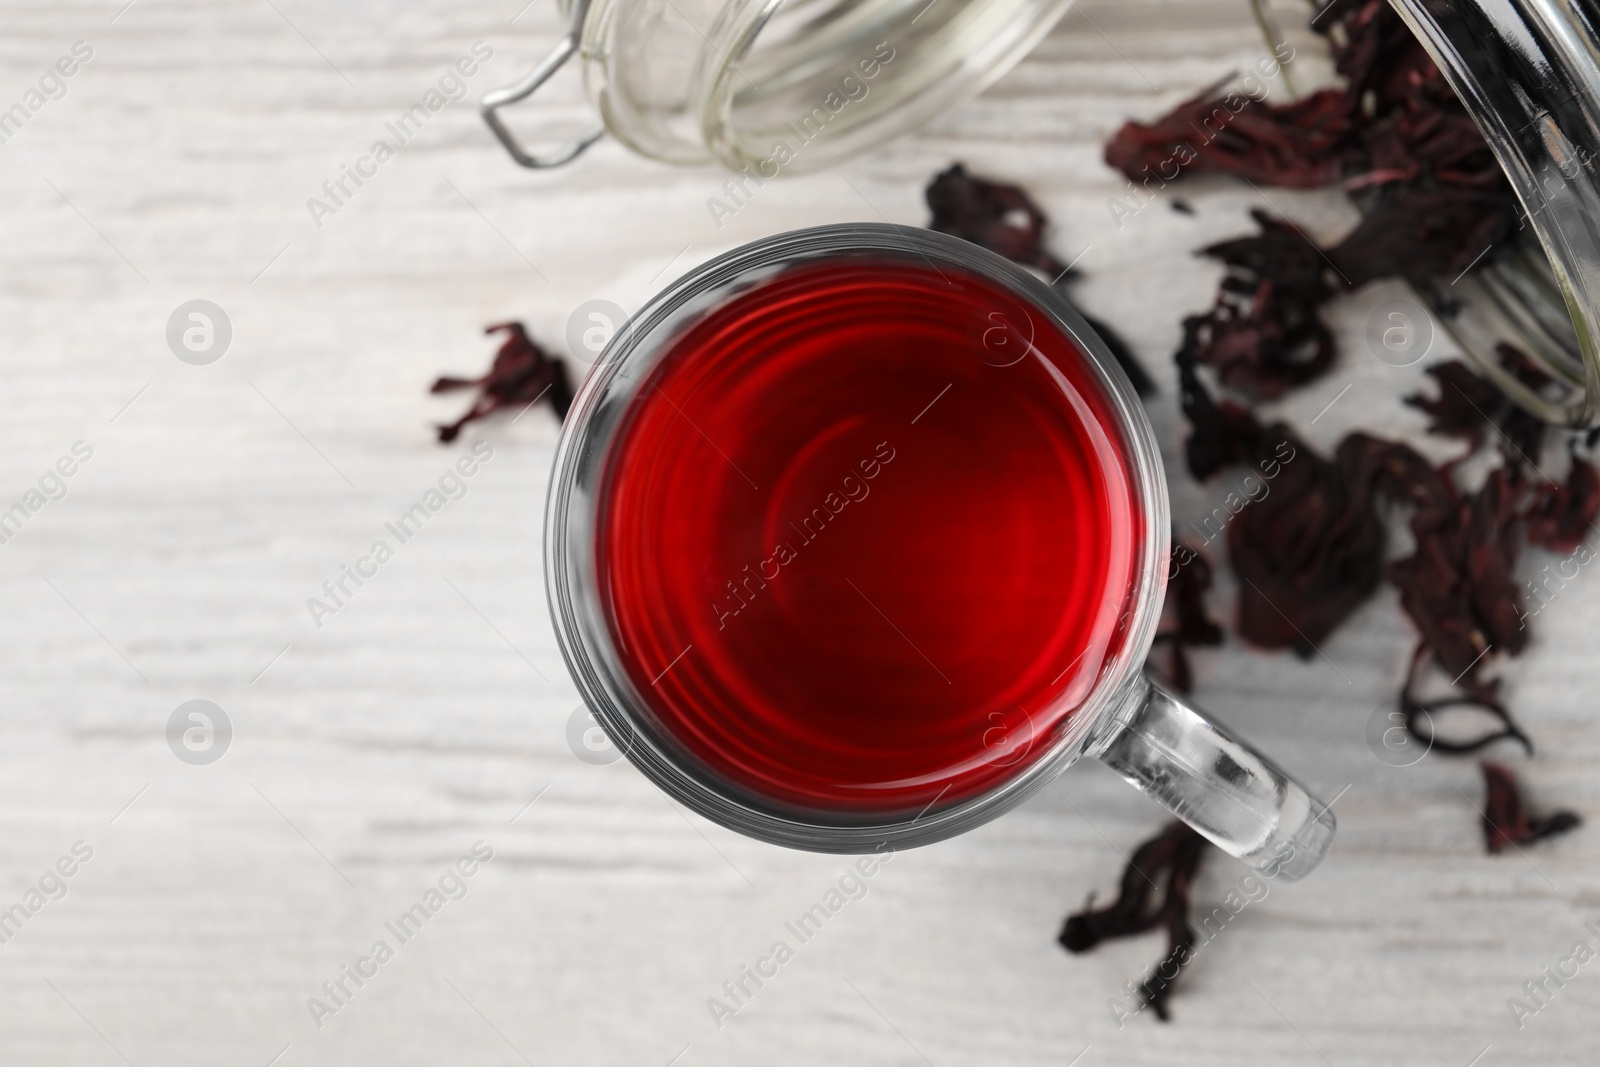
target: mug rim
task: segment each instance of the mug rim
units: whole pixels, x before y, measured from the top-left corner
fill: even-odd
[[[969,242],[930,230],[884,223],[844,223],[791,231],[750,242],[691,270],[656,294],[617,332],[590,370],[567,414],[553,462],[544,529],[546,591],[558,643],[581,697],[610,739],[644,775],[674,799],[720,825],[765,842],[816,852],[859,853],[927,844],[964,832],[1022,803],[1078,758],[1105,723],[1120,719],[1128,707],[1161,614],[1169,555],[1170,517],[1164,472],[1152,427],[1127,377],[1105,343],[1061,294],[1024,268]],[[1143,513],[1144,527],[1124,605],[1130,616],[1122,645],[1105,662],[1090,693],[1041,754],[999,784],[934,811],[938,798],[918,815],[855,815],[763,807],[653,738],[635,708],[648,708],[617,656],[599,592],[597,557],[598,520],[610,446],[642,383],[685,326],[743,289],[801,263],[853,255],[875,255],[912,262],[937,260],[999,286],[1051,320],[1084,354],[1127,452],[1127,479]]]

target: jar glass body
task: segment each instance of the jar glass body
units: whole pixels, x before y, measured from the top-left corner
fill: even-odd
[[[1523,206],[1522,226],[1506,248],[1486,250],[1483,266],[1442,287],[1433,304],[1458,341],[1495,383],[1517,402],[1549,422],[1577,427],[1600,424],[1600,10],[1586,0],[1389,0],[1435,60],[1488,141]],[[1530,381],[1505,354],[1507,344],[1527,356],[1546,380]]]
[[[637,153],[680,165],[715,162],[735,170],[751,169],[763,178],[824,167],[910,130],[996,81],[1033,47],[1069,7],[1072,0],[593,0],[583,8],[565,0],[567,15],[582,19],[575,27],[585,83],[608,131]]]

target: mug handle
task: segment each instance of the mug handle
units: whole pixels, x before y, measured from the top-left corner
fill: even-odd
[[[1091,740],[1085,754],[1098,757],[1134,785],[1156,799],[1217,846],[1268,877],[1292,881],[1307,875],[1325,857],[1337,825],[1332,811],[1274,763],[1202,713],[1197,707],[1146,675],[1138,675],[1118,714],[1110,715]]]

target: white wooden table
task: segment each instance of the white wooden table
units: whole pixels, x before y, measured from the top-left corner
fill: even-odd
[[[73,1064],[696,1064],[1468,1065],[1594,1063],[1600,965],[1584,970],[1518,1033],[1505,1003],[1600,918],[1600,831],[1491,859],[1480,846],[1476,767],[1435,757],[1395,770],[1367,751],[1365,721],[1395,690],[1413,639],[1389,592],[1378,596],[1309,663],[1229,647],[1197,657],[1202,701],[1337,801],[1341,837],[1322,871],[1251,906],[1200,954],[1164,1026],[1145,1016],[1118,1030],[1105,1005],[1164,951],[1159,934],[1071,959],[1054,942],[1063,914],[1113,887],[1125,851],[1162,821],[1153,805],[1098,766],[1079,766],[1019,811],[962,838],[899,856],[721,1030],[706,1005],[836,881],[847,862],[761,846],[680,812],[624,762],[597,768],[574,758],[565,735],[577,698],[555,648],[541,580],[540,515],[557,426],[546,409],[487,425],[445,450],[429,430],[459,406],[425,394],[437,372],[477,372],[493,350],[480,327],[511,317],[558,345],[573,307],[595,297],[634,307],[666,276],[740,241],[798,226],[861,218],[922,223],[921,187],[951,160],[1028,186],[1057,220],[1054,249],[1090,274],[1077,295],[1130,338],[1164,386],[1152,404],[1180,518],[1209,513],[1229,485],[1196,486],[1175,462],[1181,437],[1170,363],[1180,317],[1209,303],[1217,274],[1188,251],[1247,228],[1258,194],[1217,181],[1192,186],[1193,218],[1154,204],[1118,230],[1105,205],[1121,184],[1099,161],[1099,143],[1127,115],[1150,116],[1260,52],[1242,2],[1088,2],[996,88],[920,133],[835,172],[772,184],[719,230],[704,209],[722,175],[647,164],[606,143],[572,169],[536,176],[513,168],[476,118],[471,100],[518,75],[554,43],[558,20],[545,4],[173,0],[0,0],[0,110],[17,101],[79,39],[94,55],[0,150],[0,506],[10,506],[80,439],[94,455],[1,551],[0,910],[20,901],[78,840],[94,852],[0,949],[0,1063]],[[1536,646],[1507,672],[1511,700],[1543,748],[1524,773],[1535,798],[1600,814],[1594,648],[1600,598],[1589,573],[1541,615]],[[1397,403],[1421,375],[1367,358],[1360,338],[1368,313],[1399,290],[1375,287],[1338,305],[1343,365],[1281,408],[1324,448],[1352,427],[1415,435],[1423,420]],[[305,205],[479,39],[494,51],[469,88],[318,228]],[[495,458],[320,629],[305,605],[480,438]],[[173,309],[196,297],[220,304],[232,323],[232,347],[209,367],[175,360],[163,333]],[[220,762],[192,767],[168,750],[167,718],[191,698],[224,707],[235,735]],[[403,946],[386,929],[480,839],[494,856]],[[397,951],[318,1028],[306,1004],[381,937]],[[1272,203],[1327,239],[1353,221],[1338,195],[1271,193]],[[577,125],[584,114],[576,84],[560,79],[542,114]],[[1216,903],[1244,870],[1220,859],[1207,868],[1196,898]]]

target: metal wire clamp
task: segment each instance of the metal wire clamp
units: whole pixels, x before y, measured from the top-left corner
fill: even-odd
[[[487,92],[481,100],[479,109],[483,119],[517,164],[527,168],[546,169],[561,166],[575,159],[606,134],[604,125],[546,155],[535,155],[526,150],[497,114],[500,109],[517,103],[529,97],[579,50],[579,38],[589,4],[587,0],[578,0],[574,5],[572,27],[553,52],[517,83]]]

